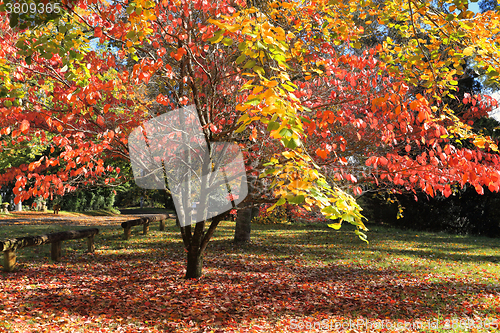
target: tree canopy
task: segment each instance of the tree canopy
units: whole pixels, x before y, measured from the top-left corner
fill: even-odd
[[[36,142],[41,151],[39,159],[2,170],[1,182],[16,181],[16,201],[32,196],[62,194],[89,183],[114,184],[120,171],[112,162],[117,159],[128,160],[127,139],[130,132],[152,117],[183,106],[195,105],[207,142],[238,142],[245,151],[247,172],[260,175],[272,193],[270,210],[286,203],[303,205],[304,209],[321,211],[338,229],[344,220],[358,227],[356,233],[365,241],[363,217],[354,197],[363,191],[360,183],[384,184],[395,190],[422,190],[432,196],[438,193],[452,195],[452,184],[470,184],[481,194],[484,186],[498,192],[500,185],[498,146],[490,137],[473,130],[469,122],[485,114],[496,103],[490,97],[466,93],[457,101],[460,80],[464,77],[466,65],[479,69],[493,82],[498,81],[500,70],[498,41],[500,28],[500,15],[493,11],[476,14],[468,10],[468,1],[400,1],[394,0],[360,1],[317,0],[311,1],[208,1],[204,0],[118,1],[86,0],[71,4],[63,3],[61,15],[48,17],[33,28],[21,26],[7,14],[2,14],[2,38],[0,42],[1,115],[0,119],[1,147],[26,146],[26,142]],[[211,235],[210,231],[204,234],[204,223],[198,223],[193,235]],[[467,112],[456,113],[456,103],[467,105]],[[184,239],[186,248],[191,247],[192,236]],[[250,162],[255,159],[261,162],[252,166]],[[199,241],[195,247],[201,253]]]

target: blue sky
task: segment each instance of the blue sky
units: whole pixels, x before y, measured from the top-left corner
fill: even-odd
[[[469,1],[469,10],[470,10],[477,13],[480,9],[479,10],[479,6],[478,3],[480,2],[473,2]]]

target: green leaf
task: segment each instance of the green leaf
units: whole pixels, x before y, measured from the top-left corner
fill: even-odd
[[[269,122],[269,123],[267,127],[267,131],[270,131],[268,132],[278,129],[280,126],[280,124],[276,122],[273,121]]]
[[[321,212],[326,215],[327,215],[328,218],[334,219],[339,218],[341,214],[340,213],[338,209],[334,206],[331,206],[331,205],[322,209]],[[311,192],[313,192],[312,190]],[[316,192],[315,190],[314,192]]]
[[[264,174],[262,175],[266,176],[270,174],[273,174],[275,170],[273,167],[272,169],[266,170]]]
[[[59,25],[58,29],[60,33],[65,33],[67,31],[67,27],[63,24]]]
[[[279,133],[280,136],[284,138],[287,138],[292,136],[293,134],[292,130],[291,130],[287,128],[283,128]]]
[[[262,67],[258,66],[254,66],[253,69],[256,72],[262,75],[266,74],[265,73],[264,69]]]
[[[300,146],[300,143],[301,145],[300,139],[296,138],[291,138],[286,146],[287,148],[294,149],[299,146]]]
[[[250,68],[254,66],[255,65],[255,61],[254,60],[250,60],[242,67],[245,68]]]
[[[282,198],[279,199],[276,204],[278,206],[282,205],[286,203],[286,199],[282,197]]]
[[[292,204],[299,204],[303,202],[304,202],[305,198],[304,195],[299,195],[288,199],[288,202]]]
[[[243,104],[251,105],[255,106],[259,104],[262,101],[258,98],[254,98],[252,99],[247,101]]]
[[[11,14],[10,20],[9,23],[10,27],[13,28],[17,25],[19,21],[18,20],[19,16],[14,14]]]
[[[312,122],[312,121],[302,116],[299,116],[299,117],[303,122],[308,123],[308,124]]]
[[[353,223],[354,221],[354,217],[350,214],[343,214],[342,217],[342,219],[350,223]]]
[[[355,234],[358,235],[359,238],[367,243],[369,243],[367,239],[367,236],[365,234],[358,230],[355,230]]]
[[[242,51],[246,50],[247,46],[247,42],[245,41],[241,42],[238,46],[238,48],[241,52]]]
[[[246,128],[247,126],[246,124],[242,124],[238,129],[233,132],[235,133],[239,133],[243,132]]]
[[[28,48],[28,44],[27,46],[24,39],[21,39],[17,41],[15,45],[18,48],[22,50],[26,50]]]
[[[240,55],[236,60],[236,64],[239,64],[243,62],[246,58],[246,56],[244,55]]]
[[[129,31],[126,35],[127,38],[133,40],[136,38],[136,35],[135,31],[131,30],[132,31]]]
[[[219,30],[213,34],[215,35],[207,40],[213,43],[215,43],[219,41],[221,37],[221,36],[224,32],[224,30]]]
[[[129,15],[132,14],[132,13],[135,9],[135,3],[131,3],[127,8],[127,10],[126,10]]]
[[[224,38],[222,41],[223,44],[227,46],[231,46],[233,44],[233,40],[229,38]]]

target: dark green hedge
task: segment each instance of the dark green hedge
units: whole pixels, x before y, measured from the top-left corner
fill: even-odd
[[[378,194],[369,193],[362,196],[358,201],[364,210],[364,215],[369,219],[369,223],[382,223],[408,229],[431,231],[442,231],[459,234],[467,234],[482,235],[492,237],[500,237],[500,194],[491,192],[485,189],[485,195],[479,195],[473,187],[468,187],[447,198],[440,196],[432,198],[423,193],[394,195],[390,196],[378,193]],[[403,208],[402,217],[397,219],[399,207]]]

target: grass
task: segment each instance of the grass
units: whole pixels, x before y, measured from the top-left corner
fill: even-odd
[[[360,241],[346,225],[339,231],[334,231],[323,224],[295,225],[252,225],[252,243],[238,247],[233,244],[234,222],[223,222],[218,228],[205,256],[204,277],[191,282],[183,279],[185,261],[182,241],[173,221],[168,221],[166,231],[158,232],[158,224],[153,224],[148,235],[143,235],[141,226],[132,228],[132,239],[122,240],[123,230],[118,226],[101,226],[96,240],[96,254],[85,254],[86,240],[63,241],[63,259],[58,264],[50,261],[50,245],[20,249],[17,253],[20,269],[14,273],[0,273],[0,298],[7,301],[0,305],[0,331],[12,332],[50,331],[55,328],[65,331],[115,331],[120,330],[156,332],[163,331],[207,332],[216,331],[325,331],[321,325],[331,331],[344,327],[381,331],[386,326],[415,328],[402,331],[443,332],[461,332],[473,326],[479,332],[495,331],[500,320],[500,239],[432,233],[405,231],[377,226],[370,227],[369,244]],[[85,227],[58,226],[12,225],[0,227],[0,238],[10,238]]]

